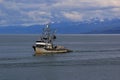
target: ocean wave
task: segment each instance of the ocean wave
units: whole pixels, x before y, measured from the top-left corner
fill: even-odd
[[[35,62],[29,62],[15,63],[0,63],[0,68],[13,68],[18,67],[16,68],[29,67],[34,67],[49,66],[90,66],[105,65],[120,65],[120,57],[115,57],[117,58],[113,58],[101,59],[95,59],[81,60],[72,60],[58,61],[49,61]]]

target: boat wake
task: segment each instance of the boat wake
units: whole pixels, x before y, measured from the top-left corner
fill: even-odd
[[[120,49],[112,49],[110,50],[75,50],[72,52],[77,52],[82,53],[86,52],[84,53],[89,52],[113,52],[120,51]]]

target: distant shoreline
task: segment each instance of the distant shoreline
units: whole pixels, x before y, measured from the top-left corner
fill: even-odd
[[[62,36],[60,35],[65,35],[69,36],[70,35],[70,36],[74,35],[72,36],[77,35],[120,35],[120,34],[56,34],[56,35],[60,36],[58,35]],[[1,35],[42,35],[40,34],[0,34]]]

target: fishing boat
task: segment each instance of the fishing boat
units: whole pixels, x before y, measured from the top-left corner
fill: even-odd
[[[56,39],[55,30],[51,30],[49,25],[45,25],[47,26],[43,29],[42,35],[41,35],[39,40],[36,41],[35,45],[33,45],[33,47],[35,54],[34,55],[50,54],[66,53],[71,52],[73,51],[66,48],[63,46],[53,44],[53,43],[55,40]]]

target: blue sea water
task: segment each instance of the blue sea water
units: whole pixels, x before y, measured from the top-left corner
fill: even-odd
[[[64,54],[44,55],[40,56],[33,56],[34,52],[32,48],[32,45],[34,45],[35,41],[39,39],[39,35],[34,35],[31,34],[27,35],[0,35],[0,80],[120,80],[120,75],[119,77],[120,71],[120,35],[118,34],[111,34],[107,35],[101,34],[95,34],[89,35],[91,34],[67,35],[56,35],[58,36],[56,42],[55,40],[55,44],[60,45],[62,45],[72,50],[73,50],[73,52]]]

